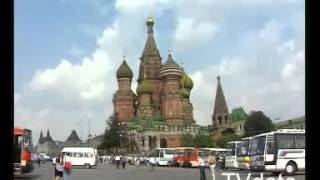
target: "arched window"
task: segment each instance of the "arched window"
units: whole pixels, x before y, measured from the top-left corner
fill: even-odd
[[[219,125],[220,124],[222,124],[222,120],[221,116],[218,116]]]

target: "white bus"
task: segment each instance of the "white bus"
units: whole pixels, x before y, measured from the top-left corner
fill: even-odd
[[[167,166],[171,165],[175,151],[175,149],[173,148],[157,148],[153,150],[152,150],[150,154],[150,157],[154,157],[154,158],[156,162],[152,162],[150,163],[155,163],[160,166]]]
[[[226,148],[227,150],[225,158],[225,168],[227,169],[231,168],[236,169],[240,168],[239,167],[237,159],[238,154],[237,153],[237,147],[240,145],[241,141],[230,141],[232,142],[228,142]]]
[[[290,175],[294,174],[297,170],[305,170],[305,130],[299,129],[282,129],[254,136],[252,143],[251,153],[252,157],[251,169],[259,171],[270,171],[275,174],[284,172],[286,174]]]
[[[250,143],[253,138],[254,137],[244,137],[246,138],[242,138],[241,142],[238,147],[237,149],[237,153],[238,159],[237,157],[238,165],[240,170],[248,170],[250,169],[250,165],[251,161],[250,152],[251,145]]]
[[[70,162],[71,162],[72,166],[84,166],[84,167],[89,169],[90,168],[97,165],[97,150],[93,148],[89,147],[66,147],[60,152],[64,153],[66,158],[65,161]]]

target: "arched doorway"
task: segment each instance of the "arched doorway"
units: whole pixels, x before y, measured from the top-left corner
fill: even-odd
[[[167,148],[167,140],[163,138],[161,138],[160,141],[160,148]]]

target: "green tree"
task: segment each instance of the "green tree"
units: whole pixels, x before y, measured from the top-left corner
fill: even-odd
[[[182,137],[182,141],[181,145],[185,147],[193,147],[194,145],[194,140],[192,139],[194,139],[191,134],[188,133],[188,134],[183,135]]]
[[[119,124],[117,120],[114,116],[110,116],[108,121],[107,122],[107,126],[105,131],[103,140],[101,144],[100,144],[98,148],[101,149],[111,150],[113,148],[118,148],[120,145],[120,132],[119,134],[120,128]]]
[[[232,141],[236,141],[241,140],[241,137],[239,136],[234,132],[230,132],[223,134],[221,139],[217,142],[217,146],[221,148],[225,148],[228,142]]]
[[[245,122],[244,127],[245,135],[246,137],[251,136],[271,131],[275,129],[274,126],[274,125],[270,118],[265,115],[262,111],[252,111],[248,117],[248,120]]]
[[[209,147],[213,148],[211,147],[215,147],[215,144],[214,144],[211,136],[201,134],[197,134],[194,139],[194,143],[195,147],[207,148]]]
[[[210,135],[197,134],[194,138],[191,134],[185,134],[187,135],[183,135],[182,140],[182,144],[180,145],[187,147],[203,147],[201,148],[210,147],[214,147],[216,146],[214,142],[213,143],[212,139]]]

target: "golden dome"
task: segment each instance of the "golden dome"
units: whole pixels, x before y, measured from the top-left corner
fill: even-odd
[[[147,19],[147,24],[154,24],[154,20],[153,17],[149,16]]]

